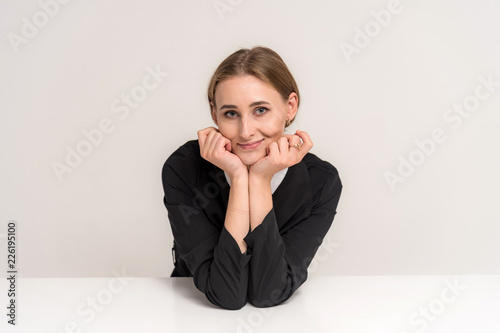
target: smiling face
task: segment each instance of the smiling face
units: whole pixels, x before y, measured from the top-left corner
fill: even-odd
[[[230,78],[218,83],[215,93],[215,107],[212,105],[212,116],[222,135],[231,141],[232,152],[238,156],[244,164],[251,165],[268,154],[266,150],[270,143],[275,142],[283,135],[286,119],[291,120],[296,116],[298,100],[296,93],[291,93],[285,102],[282,97],[273,87],[253,75],[244,75]]]

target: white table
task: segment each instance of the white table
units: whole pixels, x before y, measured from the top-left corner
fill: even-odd
[[[6,307],[2,305],[0,332],[49,332],[53,333],[72,332],[101,332],[105,333],[140,332],[215,332],[219,333],[282,332],[379,332],[388,333],[439,332],[466,333],[500,332],[500,275],[461,275],[457,276],[352,276],[312,277],[284,304],[276,307],[261,309],[248,305],[237,311],[224,310],[211,305],[195,287],[190,278],[135,278],[131,280],[112,278],[19,278],[17,288],[17,326],[7,325]],[[7,280],[1,282],[3,304],[7,304]]]

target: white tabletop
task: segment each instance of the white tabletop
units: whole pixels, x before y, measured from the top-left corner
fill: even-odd
[[[235,311],[220,309],[210,304],[202,293],[195,288],[191,278],[136,278],[132,279],[102,278],[22,278],[17,281],[16,326],[7,325],[7,309],[3,306],[0,332],[50,332],[54,333],[93,332],[149,332],[229,332],[247,333],[254,332],[389,332],[400,333],[427,332],[452,333],[469,332],[500,332],[500,275],[461,275],[457,276],[352,276],[312,277],[285,303],[277,307],[260,309],[248,304],[240,310]],[[3,304],[7,304],[7,284],[5,279],[0,285],[4,299]]]

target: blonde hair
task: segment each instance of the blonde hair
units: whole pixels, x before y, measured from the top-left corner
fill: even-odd
[[[258,46],[251,49],[244,48],[235,52],[226,58],[216,69],[210,81],[207,94],[209,103],[215,105],[215,92],[218,83],[235,76],[246,75],[251,75],[256,77],[270,85],[281,95],[284,101],[288,100],[290,93],[297,93],[297,107],[299,106],[300,100],[299,91],[296,82],[288,68],[280,56],[274,51],[266,47]],[[294,119],[286,124],[290,125]]]

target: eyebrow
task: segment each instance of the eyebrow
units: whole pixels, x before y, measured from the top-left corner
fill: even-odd
[[[250,104],[249,107],[253,107],[259,105],[264,105],[262,104],[269,105],[270,105],[270,103],[265,101],[257,101]],[[237,109],[239,108],[235,105],[230,105],[226,104],[222,106],[221,106],[219,110],[228,109]]]

